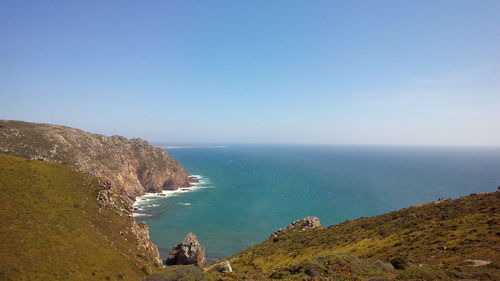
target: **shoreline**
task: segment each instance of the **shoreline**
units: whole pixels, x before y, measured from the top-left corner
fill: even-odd
[[[171,197],[181,195],[179,194],[187,193],[206,188],[212,188],[204,185],[209,184],[209,180],[201,175],[190,175],[189,178],[194,180],[189,187],[181,187],[175,190],[162,190],[161,192],[147,193],[141,196],[137,196],[134,201],[132,205],[132,215],[134,218],[146,218],[154,216],[147,210],[160,206],[157,201],[163,199]],[[188,206],[191,204],[187,202],[182,202],[178,203],[184,206]]]

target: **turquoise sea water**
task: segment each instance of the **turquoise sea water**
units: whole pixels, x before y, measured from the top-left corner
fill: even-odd
[[[162,257],[166,259],[169,249],[181,240],[189,232],[195,233],[211,257],[225,257],[240,251],[267,238],[274,230],[287,225],[292,221],[307,216],[318,216],[324,225],[336,224],[346,220],[375,215],[402,208],[435,200],[440,197],[454,198],[473,193],[495,191],[500,184],[500,148],[394,147],[338,146],[232,145],[219,148],[199,148],[169,149],[168,153],[177,160],[192,174],[201,175],[204,183],[193,191],[160,198],[151,198],[141,211],[151,217],[137,217],[137,221],[144,220],[149,224],[152,240],[159,246]]]

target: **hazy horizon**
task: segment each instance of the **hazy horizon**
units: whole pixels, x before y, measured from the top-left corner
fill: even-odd
[[[153,141],[147,140],[150,144],[167,149],[186,148],[221,148],[235,146],[317,146],[360,147],[391,147],[434,148],[444,147],[451,148],[500,148],[500,145],[473,145],[475,144],[468,145],[460,144],[456,145],[452,144],[445,145],[433,144],[406,144],[384,143],[316,143],[294,142],[222,142],[224,141],[216,142],[183,142]]]
[[[0,118],[69,126],[96,133],[146,139],[152,143],[180,144],[201,143],[377,145],[500,146],[500,140],[500,6],[500,1],[367,1],[363,2],[339,1],[152,1],[148,2],[98,1],[73,2],[55,1],[49,3],[12,1],[1,3],[0,11]]]

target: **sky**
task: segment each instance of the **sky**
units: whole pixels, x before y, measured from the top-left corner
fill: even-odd
[[[173,143],[269,143],[427,145],[500,145],[500,1],[477,0],[311,1],[162,0],[158,1],[0,1],[0,118],[66,125],[102,134],[144,138],[152,142]]]

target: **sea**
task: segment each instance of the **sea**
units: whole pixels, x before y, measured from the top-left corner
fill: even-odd
[[[188,172],[198,178],[199,182],[192,187],[172,192],[164,192],[166,196],[148,195],[138,198],[135,205],[138,209],[134,215],[137,221],[145,221],[149,226],[151,238],[158,245],[162,258],[166,259],[170,250],[190,232],[195,233],[211,260],[230,256],[266,239],[274,231],[302,217],[311,216],[319,217],[323,225],[331,225],[358,218],[372,216],[444,198],[456,198],[474,193],[493,192],[500,186],[500,147],[442,147],[307,145],[223,145],[166,149],[170,156],[179,161]]]

